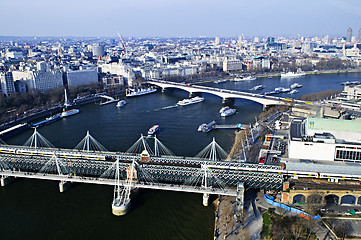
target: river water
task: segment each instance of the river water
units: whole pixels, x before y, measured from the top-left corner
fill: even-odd
[[[142,190],[132,199],[132,210],[124,217],[116,217],[111,214],[111,205],[113,194],[113,187],[82,184],[73,185],[66,193],[59,193],[57,182],[18,179],[16,182],[0,189],[0,219],[1,239],[106,239],[110,238],[123,239],[213,239],[214,211],[213,206],[203,207],[201,195],[195,194]],[[177,155],[194,156],[212,141],[213,136],[226,151],[231,149],[234,134],[232,130],[218,130],[207,133],[197,132],[198,125],[214,120],[221,124],[250,123],[261,113],[262,106],[253,102],[237,99],[230,106],[237,109],[237,113],[225,119],[220,117],[218,112],[222,105],[220,98],[209,94],[203,94],[206,100],[202,103],[179,107],[173,107],[178,101],[188,97],[188,93],[180,90],[170,90],[163,93],[159,91],[153,94],[127,99],[128,105],[118,108],[113,104],[103,106],[93,103],[79,107],[81,113],[37,129],[38,131],[56,147],[74,148],[85,135],[87,131],[110,151],[125,151],[154,124],[160,124],[158,139]],[[313,75],[295,79],[263,78],[246,82],[229,82],[220,84],[206,83],[207,86],[246,91],[254,86],[262,84],[267,87],[261,91],[271,91],[276,87],[289,87],[294,81],[303,85],[293,97],[298,97],[303,94],[330,89],[342,89],[340,82],[361,80],[361,73],[351,73],[347,74],[333,74]],[[30,130],[6,140],[10,144],[23,144],[33,132]],[[288,93],[282,96],[291,97]]]

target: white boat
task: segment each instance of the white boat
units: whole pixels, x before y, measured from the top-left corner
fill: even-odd
[[[204,130],[206,128],[207,124],[204,123],[202,124],[198,127],[198,131],[200,132]]]
[[[260,90],[266,87],[263,85],[256,85],[258,86],[254,86],[254,87],[249,90],[251,90],[255,91],[256,90]]]
[[[224,106],[226,107],[222,107],[219,111],[220,115],[223,111],[230,109],[229,106]]]
[[[196,96],[196,97],[189,99],[184,99],[180,101],[178,101],[177,105],[179,106],[183,106],[191,104],[198,103],[204,101],[204,99],[205,98],[201,97]]]
[[[78,109],[70,109],[72,110],[63,111],[61,114],[62,117],[67,117],[73,115],[74,115],[80,112]]]
[[[214,83],[218,84],[227,82],[227,80],[218,80],[214,82]]]
[[[159,125],[155,125],[151,127],[148,131],[148,135],[152,135],[156,133],[158,130],[159,132]]]
[[[281,78],[293,78],[305,76],[306,74],[302,72],[295,73],[293,72],[288,72],[286,73],[281,73]]]
[[[279,88],[275,88],[274,91],[276,93],[283,93],[291,91],[291,89],[289,88],[277,87]]]
[[[256,80],[256,77],[250,76],[246,77],[242,77],[244,78],[238,77],[237,77],[232,80],[236,82],[241,81],[247,81]]]
[[[126,93],[126,97],[130,97],[139,96],[147,94],[153,93],[157,91],[157,89],[151,88],[144,89],[142,88],[140,89],[136,89],[138,90],[132,89],[127,89]]]
[[[294,89],[288,93],[290,94],[294,94],[300,91],[297,91],[299,90]]]
[[[67,108],[71,106],[71,105],[68,100],[67,96],[67,92],[65,88],[64,90],[65,98],[64,105],[64,109],[62,113],[61,112],[61,117],[66,117],[77,114],[78,112],[79,114],[79,110],[77,109],[66,110]]]
[[[117,102],[116,107],[120,107],[125,105],[126,104],[128,103],[124,100],[121,100]]]
[[[224,117],[232,115],[236,113],[236,109],[230,109],[223,111],[221,114],[222,117]]]
[[[300,88],[302,87],[302,85],[297,83],[295,83],[290,86],[291,89]]]

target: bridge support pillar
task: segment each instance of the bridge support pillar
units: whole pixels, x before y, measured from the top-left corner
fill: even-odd
[[[128,201],[124,202],[126,203],[118,204],[117,202],[113,202],[112,205],[112,211],[113,215],[118,216],[122,216],[126,214],[130,211],[130,200]]]
[[[202,94],[198,92],[192,93],[191,91],[189,94],[189,98],[191,98],[197,96],[201,96]]]
[[[222,104],[233,104],[235,101],[235,99],[233,98],[223,98],[222,100]]]
[[[66,181],[60,181],[59,184],[59,192],[62,192],[60,193],[64,192],[70,188],[71,183]]]
[[[14,177],[4,176],[2,176],[0,180],[1,186],[4,187],[9,184],[13,182],[14,181]]]
[[[244,204],[244,191],[245,191],[244,187],[244,183],[238,183],[237,188],[236,206],[236,210],[238,213],[243,214]]]
[[[162,88],[161,91],[163,94],[165,92],[165,88]]]
[[[209,198],[209,194],[205,193],[203,195],[203,204],[206,208],[208,206]]]

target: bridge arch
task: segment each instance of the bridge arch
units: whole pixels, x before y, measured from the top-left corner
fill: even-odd
[[[360,205],[361,205],[361,195],[358,199],[357,204]]]
[[[326,195],[324,199],[326,204],[326,205],[339,204],[339,201],[340,197],[334,194],[328,194],[330,195]]]
[[[307,199],[307,203],[310,204],[322,204],[323,197],[321,195],[317,194],[312,194],[308,196]]]
[[[306,199],[306,197],[302,194],[298,194],[294,196],[293,199],[293,204],[298,203],[305,203]]]
[[[341,206],[343,204],[347,204],[352,205],[356,204],[356,197],[353,195],[345,195],[341,197],[341,203],[340,201]]]
[[[266,96],[253,93],[243,92],[234,90],[224,89],[220,89],[216,88],[197,85],[187,85],[179,83],[174,83],[162,81],[157,80],[157,81],[152,80],[147,83],[152,84],[162,88],[162,89],[173,88],[181,89],[186,91],[190,93],[196,92],[207,93],[221,97],[223,99],[235,98],[244,99],[255,102],[259,103],[265,107],[271,105],[286,105],[290,102],[285,102],[284,99],[276,97]]]

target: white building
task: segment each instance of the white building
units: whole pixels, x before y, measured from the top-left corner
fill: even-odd
[[[347,100],[360,100],[361,98],[361,85],[349,85],[344,87],[344,91],[341,93],[342,97],[343,97]]]
[[[94,69],[88,69],[90,70],[85,70],[69,71],[66,73],[66,77],[69,88],[70,87],[82,84],[87,84],[94,83],[98,82],[98,74],[96,70]]]
[[[135,79],[135,75],[133,71],[129,66],[118,63],[108,63],[110,64],[105,64],[99,65],[101,72],[111,74],[120,75],[124,76],[124,80],[126,81],[128,86],[132,86]]]
[[[299,159],[314,160],[339,161],[356,162],[361,162],[361,122],[359,121],[333,119],[315,118],[308,118],[305,120],[296,119],[292,121],[290,128],[290,134],[288,150],[289,154],[289,158]]]
[[[225,59],[223,62],[223,70],[224,72],[233,71],[237,71],[242,70],[242,62],[239,60],[231,60]]]
[[[32,78],[29,85],[28,84],[28,89],[32,89],[31,88],[39,90],[41,92],[45,92],[51,89],[57,88],[63,86],[63,81],[62,74],[60,70],[50,70],[46,71],[33,71],[32,74]]]
[[[0,75],[0,79],[2,95],[3,94],[7,96],[15,92],[14,80],[13,77],[12,72],[1,72]]]

